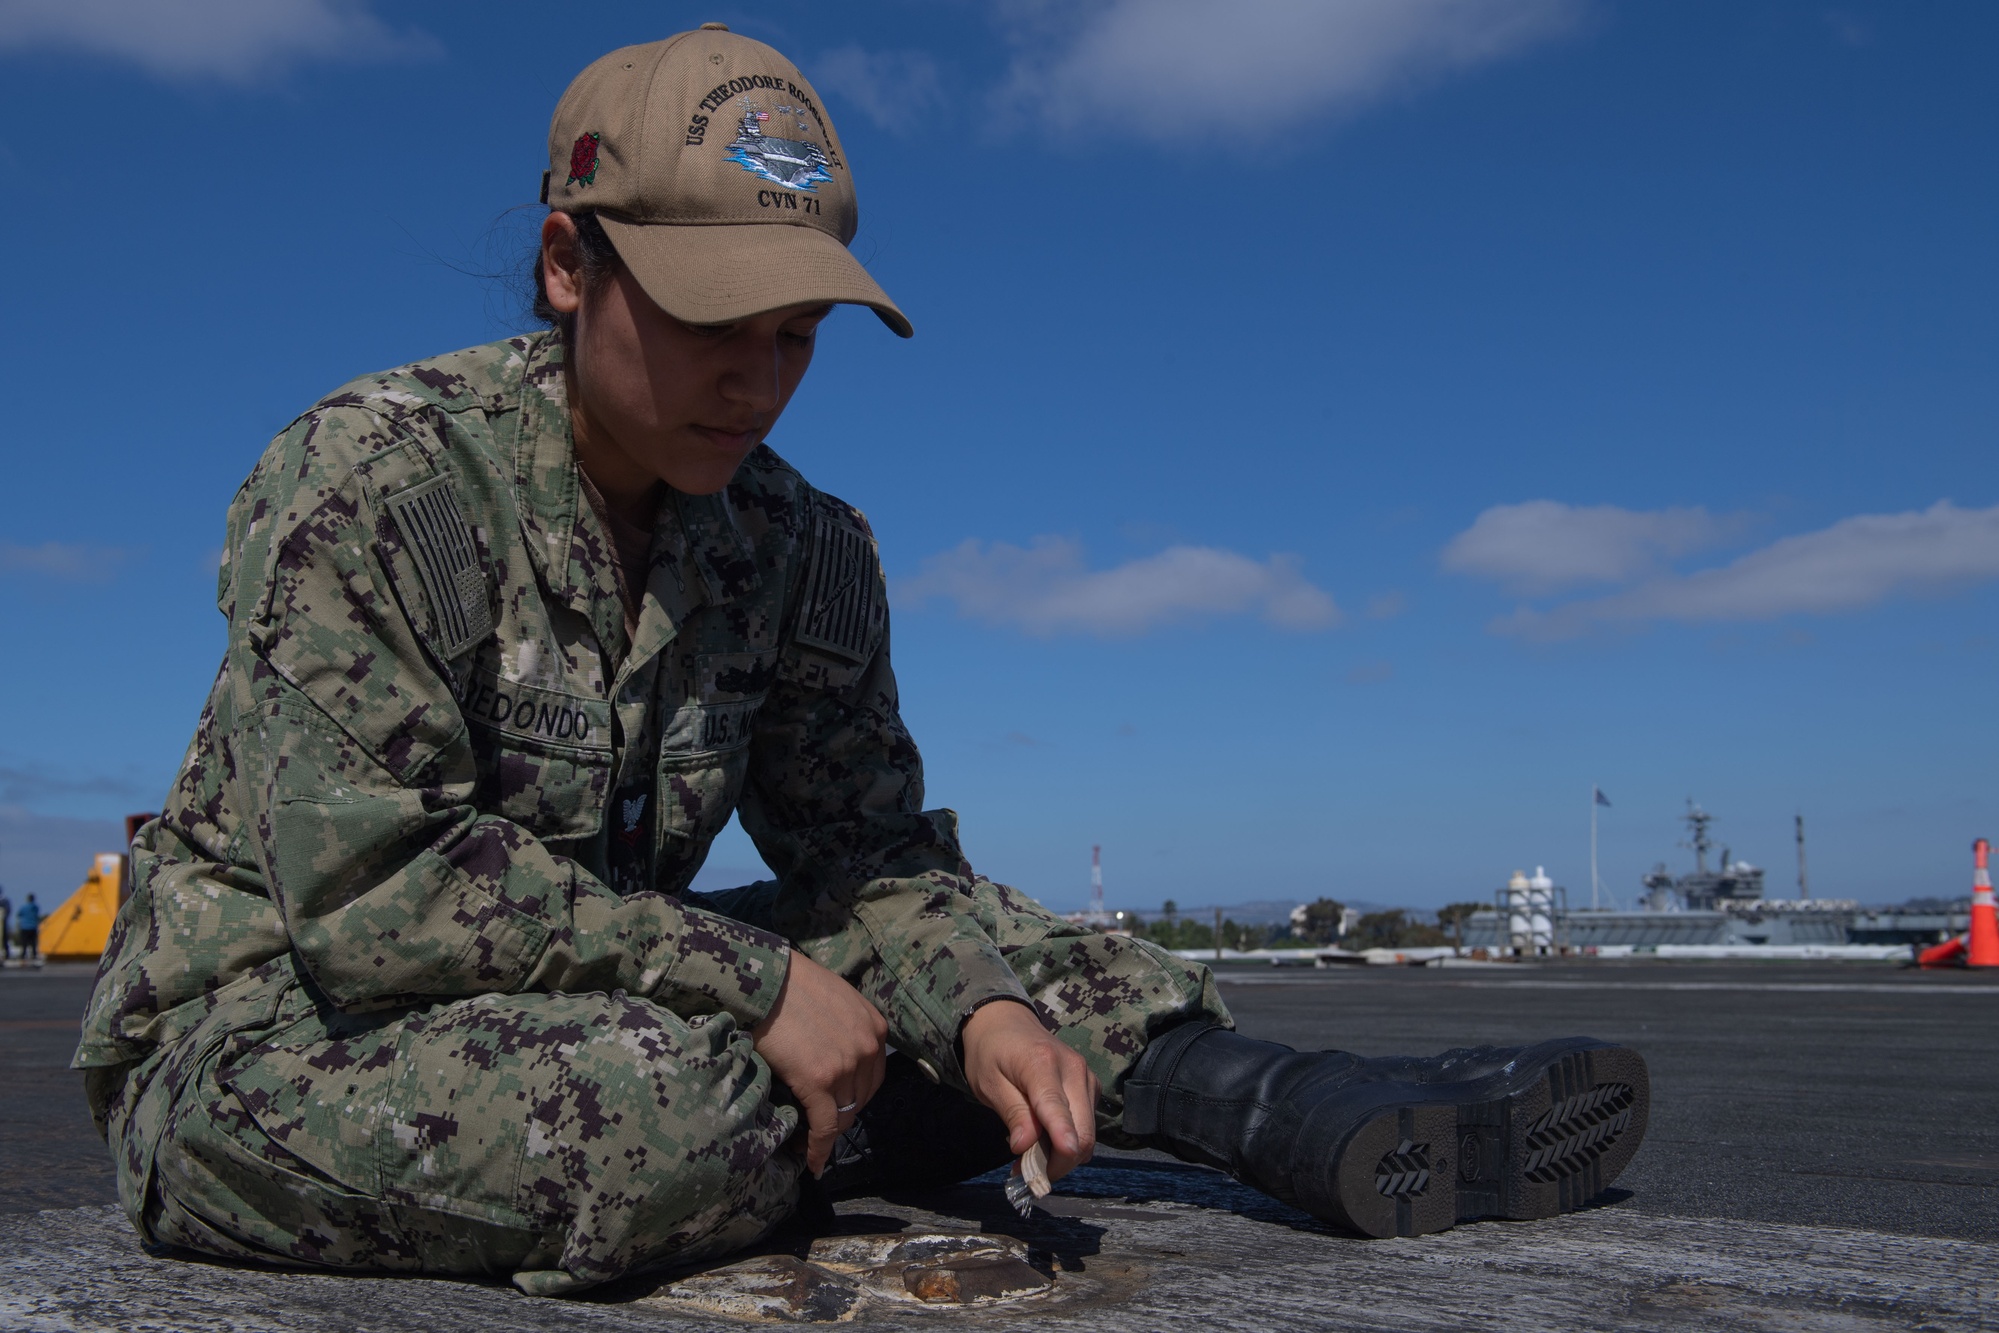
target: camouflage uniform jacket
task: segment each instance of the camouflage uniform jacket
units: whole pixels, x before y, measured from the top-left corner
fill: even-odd
[[[222,1004],[302,981],[343,1011],[421,1005],[493,991],[631,992],[686,1016],[724,1011],[749,1026],[773,1006],[789,965],[786,940],[680,898],[735,810],[807,920],[866,933],[893,978],[887,1005],[894,1040],[954,1074],[961,1019],[982,1000],[1024,991],[965,907],[970,877],[950,810],[923,811],[920,757],[898,714],[882,578],[867,522],[761,446],[720,496],[664,494],[641,615],[628,642],[609,534],[578,488],[558,338],[544,333],[475,348],[354,382],[323,400],[274,440],[232,503],[218,593],[230,644],[165,811],[135,842],[134,888],[108,944],[75,1064],[102,1068],[144,1059]]]

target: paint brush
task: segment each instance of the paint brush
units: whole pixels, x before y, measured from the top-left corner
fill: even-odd
[[[1023,1218],[1031,1218],[1036,1200],[1044,1197],[1051,1192],[1052,1186],[1047,1174],[1047,1153],[1042,1141],[1037,1140],[1018,1160],[1007,1180],[1005,1190],[1007,1199]]]

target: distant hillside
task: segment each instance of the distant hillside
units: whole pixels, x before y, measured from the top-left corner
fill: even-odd
[[[689,887],[697,893],[716,893],[772,878],[772,872],[760,865],[755,867],[705,865],[694,877]]]
[[[1264,900],[1234,905],[1214,904],[1180,909],[1180,915],[1204,921],[1210,921],[1218,906],[1226,919],[1232,919],[1242,924],[1288,924],[1291,911],[1307,899],[1288,900]],[[1335,898],[1358,915],[1391,909],[1386,905],[1368,900]]]

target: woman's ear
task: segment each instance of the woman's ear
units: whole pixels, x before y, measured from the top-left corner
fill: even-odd
[[[549,305],[563,315],[573,314],[581,307],[584,284],[576,223],[569,213],[552,210],[544,221],[541,231],[541,262],[545,292]]]

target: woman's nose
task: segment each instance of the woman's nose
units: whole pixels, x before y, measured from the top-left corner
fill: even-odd
[[[781,367],[777,343],[774,337],[771,341],[748,340],[723,375],[721,385],[724,395],[732,401],[743,404],[760,413],[775,411],[780,395]]]

